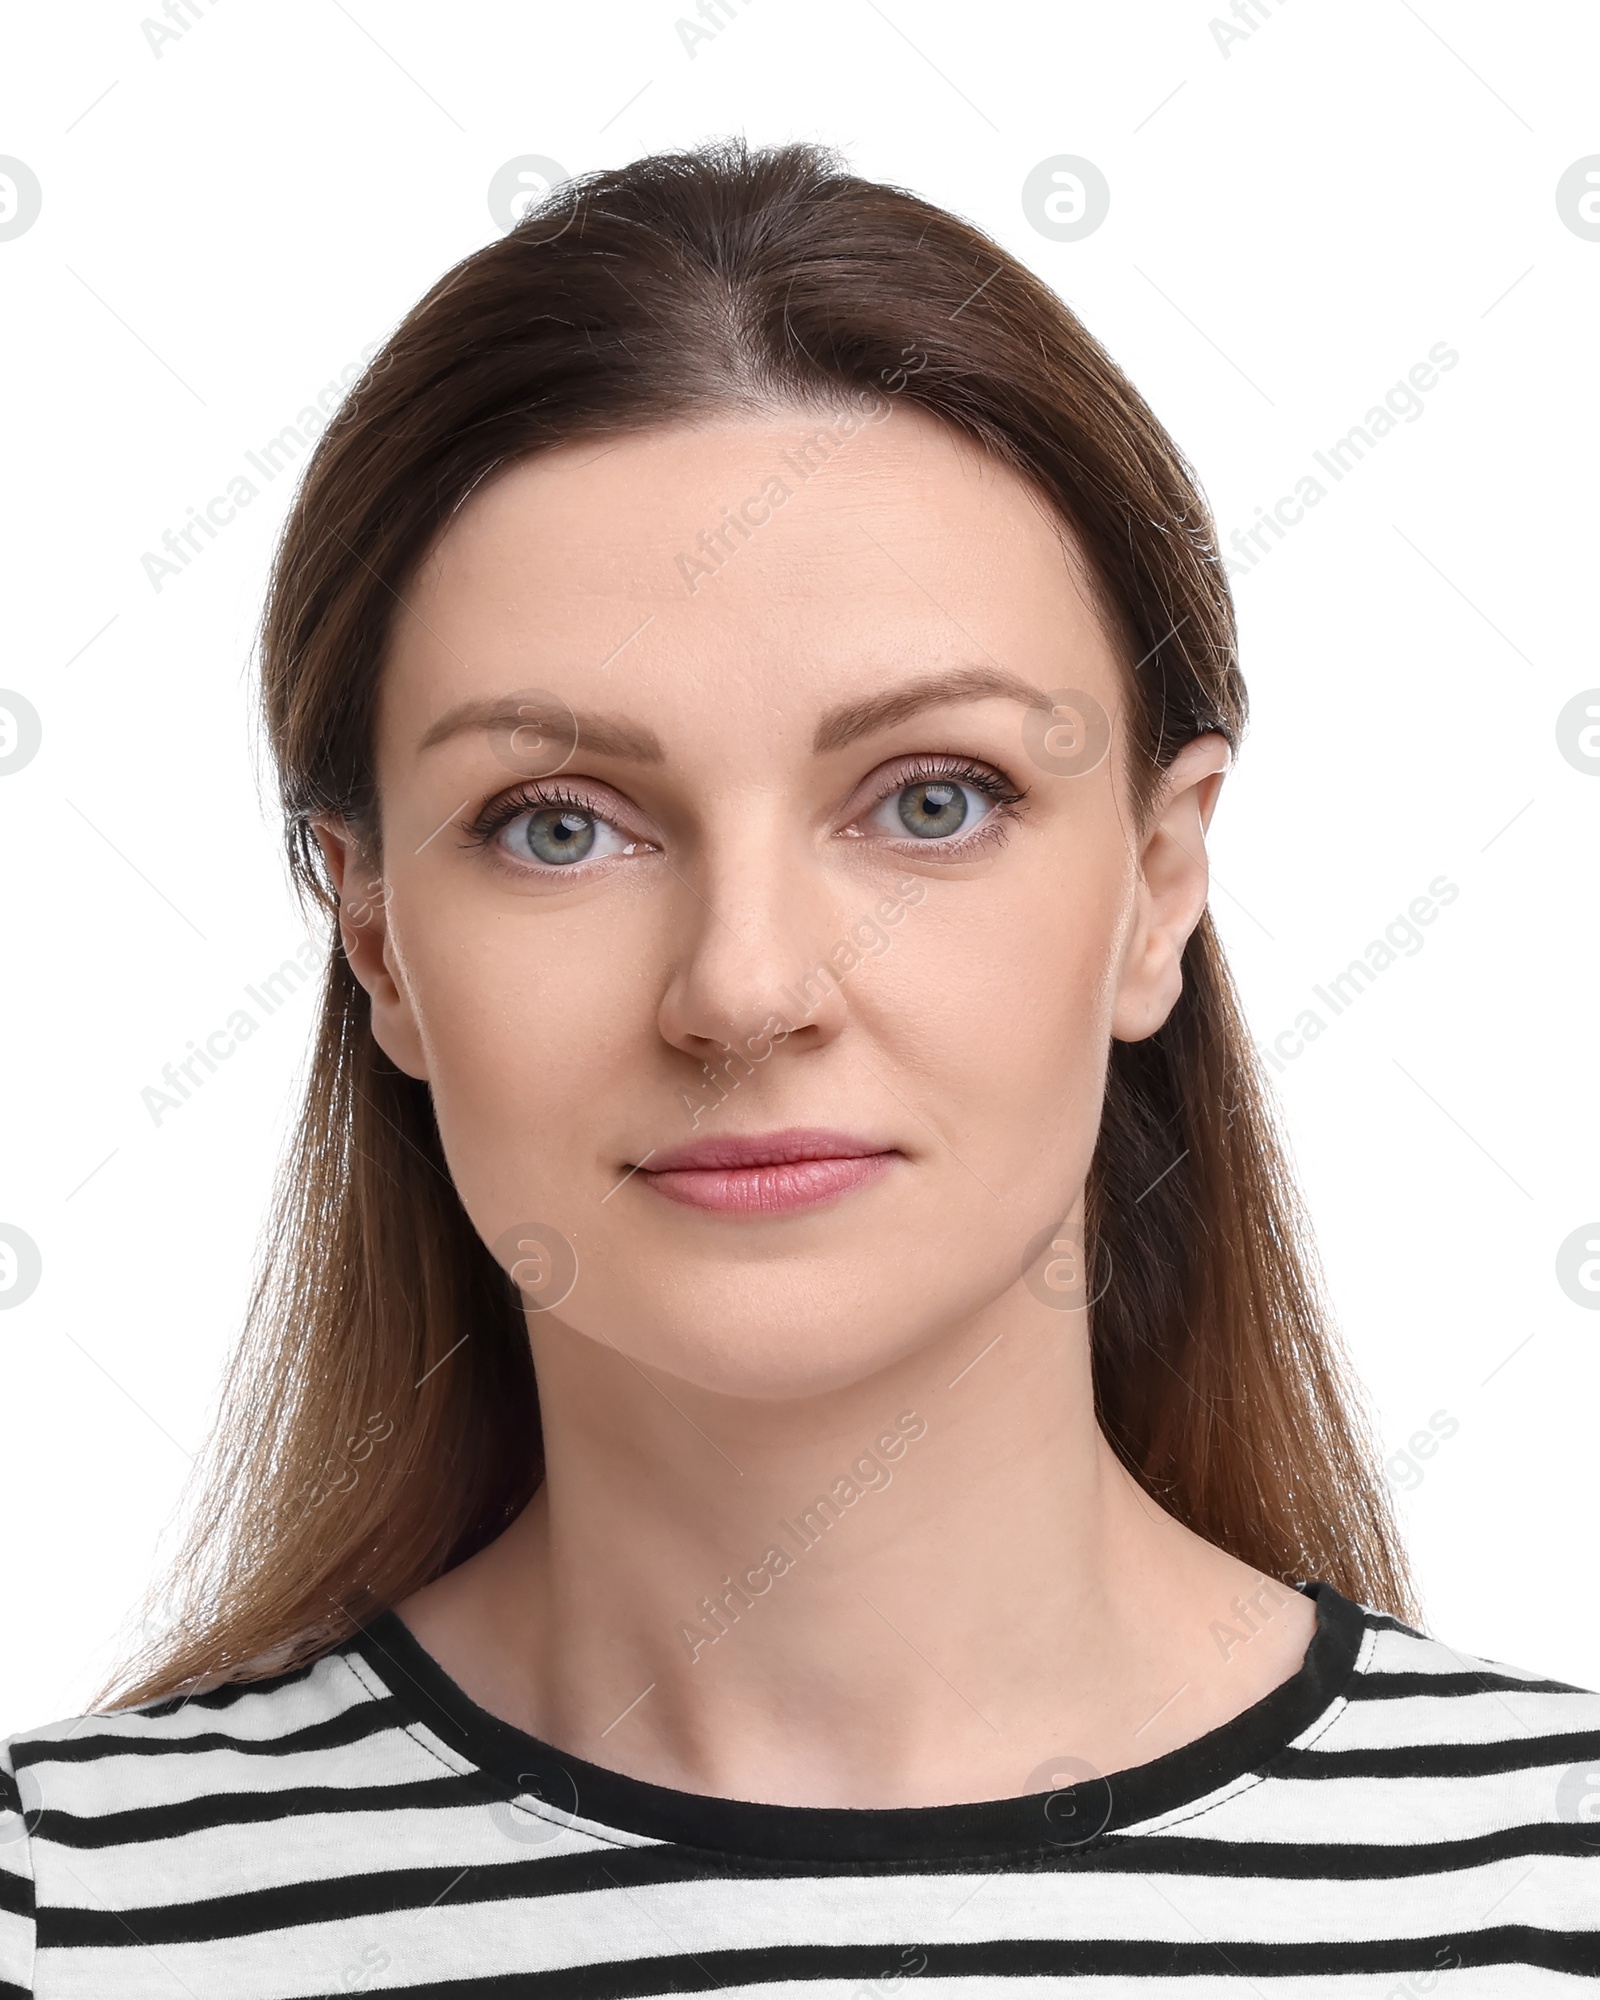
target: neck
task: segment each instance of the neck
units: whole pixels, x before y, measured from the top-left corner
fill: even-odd
[[[1084,1317],[1007,1303],[867,1381],[802,1401],[740,1400],[649,1376],[615,1350],[547,1322],[535,1334],[548,1470],[536,1499],[492,1546],[397,1607],[420,1641],[481,1706],[577,1757],[681,1790],[799,1805],[925,1805],[1051,1789],[1038,1768],[1066,1757],[1107,1775],[1187,1742],[1245,1708],[1298,1668],[1314,1623],[1314,1606],[1194,1535],[1157,1505],[1122,1467],[1095,1423]]]

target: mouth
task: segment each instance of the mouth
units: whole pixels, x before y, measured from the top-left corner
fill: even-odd
[[[793,1212],[834,1200],[880,1178],[899,1155],[898,1149],[833,1130],[800,1128],[758,1135],[725,1135],[650,1156],[634,1177],[658,1195],[684,1205],[715,1212],[763,1217]]]

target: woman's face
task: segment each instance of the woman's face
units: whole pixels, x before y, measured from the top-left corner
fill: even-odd
[[[477,491],[450,522],[397,613],[377,719],[382,886],[335,826],[322,835],[341,888],[346,942],[386,1053],[430,1086],[450,1173],[474,1225],[553,1323],[712,1390],[767,1399],[835,1390],[990,1318],[1049,1317],[1049,1239],[1070,1233],[1096,1137],[1110,1039],[1152,1033],[1177,997],[1179,955],[1205,901],[1203,829],[1228,752],[1204,737],[1178,759],[1154,830],[1138,840],[1123,768],[1123,672],[1050,516],[1025,482],[908,404],[878,404],[878,417],[777,414],[567,446],[512,468]]]

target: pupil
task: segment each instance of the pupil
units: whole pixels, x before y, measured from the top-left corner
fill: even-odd
[[[968,810],[963,786],[950,781],[926,781],[906,787],[900,795],[899,814],[907,829],[920,837],[937,837],[956,831],[965,821]]]
[[[530,850],[540,859],[558,864],[569,864],[585,857],[594,845],[595,831],[594,822],[590,816],[567,809],[547,808],[533,815],[528,824],[527,840]]]

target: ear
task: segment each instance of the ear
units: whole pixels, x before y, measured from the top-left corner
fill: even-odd
[[[389,887],[376,860],[358,834],[343,820],[328,815],[312,822],[337,900],[341,942],[352,971],[370,997],[372,1032],[380,1048],[405,1074],[426,1081],[428,1073],[422,1040],[390,930]]]
[[[1166,770],[1139,862],[1134,919],[1128,939],[1112,1017],[1112,1037],[1131,1043],[1147,1039],[1166,1021],[1182,990],[1182,953],[1205,908],[1210,877],[1204,837],[1232,754],[1224,736],[1210,732],[1186,744]]]

